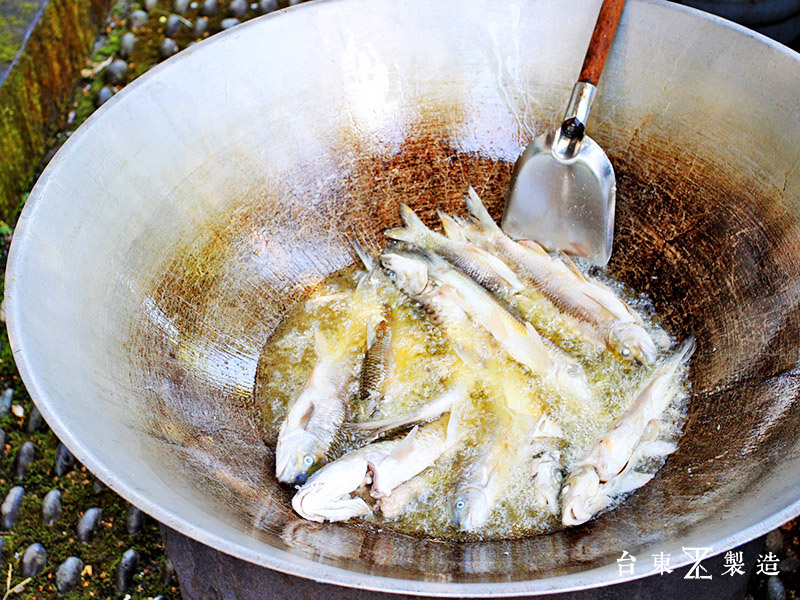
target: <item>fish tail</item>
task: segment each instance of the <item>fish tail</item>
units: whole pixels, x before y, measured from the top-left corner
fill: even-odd
[[[491,231],[499,230],[499,228],[488,212],[479,196],[472,186],[470,185],[468,189],[468,194],[466,198],[466,204],[469,211],[477,220],[484,229]]]
[[[391,239],[419,245],[420,245],[427,236],[431,233],[429,229],[408,205],[400,203],[400,212],[404,227],[390,230],[384,234]]]
[[[438,215],[442,224],[442,226],[446,236],[452,240],[462,242],[467,240],[463,230],[463,226],[451,216],[438,209]]]
[[[693,354],[696,348],[696,339],[694,335],[691,335],[683,344],[676,353],[676,359],[677,357],[681,363],[689,359]]]

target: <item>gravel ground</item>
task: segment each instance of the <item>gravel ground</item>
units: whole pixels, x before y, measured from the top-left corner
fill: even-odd
[[[0,595],[27,581],[21,591],[6,594],[8,598],[30,599],[59,598],[82,598],[179,599],[180,587],[165,553],[157,524],[104,486],[72,458],[37,413],[16,371],[4,326],[0,333],[0,494],[2,499],[0,542],[0,564],[9,582],[0,584]],[[245,0],[143,0],[134,3],[124,0],[114,8],[82,76],[68,120],[54,139],[42,167],[82,121],[124,86],[162,60],[200,40],[246,20],[298,2],[270,0],[249,3]],[[748,587],[748,599],[796,599],[800,593],[800,521],[793,521],[768,536],[766,552],[773,552],[777,559],[777,576],[764,575],[755,570]],[[13,226],[0,222],[0,266],[3,270]]]

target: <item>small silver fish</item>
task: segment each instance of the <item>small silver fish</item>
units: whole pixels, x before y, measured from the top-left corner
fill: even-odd
[[[432,423],[416,427],[388,454],[372,466],[373,479],[371,493],[374,498],[381,498],[390,495],[395,488],[416,476],[431,465],[445,452],[459,441],[463,433],[458,412],[451,412],[448,416]]]
[[[443,225],[448,236],[460,240],[467,240],[496,254],[518,275],[530,282],[559,308],[577,320],[587,336],[600,342],[624,358],[646,363],[653,362],[657,351],[655,343],[649,334],[645,331],[641,317],[604,284],[583,274],[572,264],[568,264],[550,255],[537,242],[525,241],[516,242],[507,236],[493,220],[475,191],[470,186],[467,201],[468,208],[476,223],[459,222],[454,219],[443,219]]]
[[[380,322],[374,331],[370,326],[367,331],[367,350],[364,356],[361,372],[360,381],[358,410],[360,419],[369,418],[379,406],[383,398],[385,383],[394,370],[394,363],[391,348],[392,337],[393,333],[391,323],[387,318]]]
[[[363,498],[353,495],[361,488],[370,483],[370,467],[389,453],[399,442],[394,440],[371,444],[350,452],[323,467],[311,476],[308,480],[297,492],[292,500],[293,509],[302,517],[316,522],[331,521],[342,521],[368,514],[373,510]]]
[[[694,339],[690,338],[657,370],[631,406],[577,464],[567,479],[562,489],[562,521],[564,525],[577,525],[585,522],[609,504],[614,496],[637,489],[648,482],[654,475],[634,471],[643,458],[664,456],[677,449],[675,444],[654,439],[659,431],[658,422],[674,397],[674,378],[677,370],[688,361],[694,350]]]
[[[531,324],[523,321],[484,288],[437,256],[429,253],[412,253],[400,251],[393,251],[382,255],[381,260],[385,266],[394,272],[399,286],[421,304],[431,307],[433,311],[448,315],[449,329],[444,330],[456,347],[471,348],[474,335],[465,330],[464,315],[488,332],[512,358],[535,373],[553,380],[559,389],[585,401],[591,397],[592,392],[582,366],[551,344],[546,344]]]
[[[395,417],[349,424],[350,429],[365,431],[370,431],[376,434],[391,432],[406,427],[434,420],[438,418],[443,414],[450,411],[469,398],[470,388],[473,378],[459,374],[456,378],[455,383],[423,405],[407,413]]]
[[[309,378],[299,395],[290,402],[287,415],[280,426],[276,448],[276,475],[279,481],[291,485],[299,485],[306,481],[307,477],[324,463],[326,454],[345,420],[350,396],[350,387],[357,377],[359,364],[364,348],[367,329],[382,318],[383,305],[377,295],[372,275],[374,269],[362,277],[357,287],[348,296],[347,309],[350,314],[347,328],[332,335],[323,334],[318,328],[315,333],[316,361]]]
[[[317,330],[316,345],[317,359],[311,374],[299,396],[291,403],[286,417],[280,427],[276,450],[276,475],[280,482],[296,486],[304,483],[309,474],[321,465],[328,450],[345,418],[349,384],[355,378],[355,369],[350,356],[344,356]]]
[[[401,204],[401,217],[405,227],[387,231],[385,235],[391,239],[402,241],[439,254],[483,286],[495,292],[515,293],[523,290],[525,286],[509,267],[499,258],[469,242],[452,240],[441,234],[430,230],[414,212],[406,204]]]

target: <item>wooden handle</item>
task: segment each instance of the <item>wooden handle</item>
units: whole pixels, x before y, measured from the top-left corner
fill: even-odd
[[[604,0],[590,41],[578,81],[591,83],[593,86],[597,84],[603,69],[626,0]]]

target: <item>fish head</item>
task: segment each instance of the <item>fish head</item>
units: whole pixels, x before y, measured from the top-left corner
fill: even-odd
[[[651,337],[639,324],[632,322],[618,322],[613,325],[609,331],[608,336],[609,345],[623,358],[628,359],[632,359],[644,364],[652,362],[655,358],[657,349]]]
[[[428,284],[428,271],[424,262],[414,257],[392,252],[381,255],[380,259],[382,265],[394,274],[397,284],[402,290],[411,295],[417,295],[423,292]]]
[[[453,524],[463,531],[474,531],[481,527],[488,519],[490,512],[490,504],[489,499],[484,491],[477,487],[472,486],[458,490],[452,502],[452,520]]]
[[[324,460],[325,449],[318,438],[304,429],[298,429],[280,438],[276,450],[276,476],[280,482],[296,486],[304,484],[309,476],[321,466]]]

